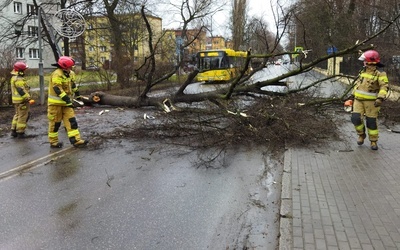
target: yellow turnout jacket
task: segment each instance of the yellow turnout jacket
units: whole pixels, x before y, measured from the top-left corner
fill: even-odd
[[[357,81],[353,90],[353,94],[355,99],[363,101],[364,100],[375,100],[379,98],[385,99],[387,95],[388,89],[388,78],[385,72],[377,70],[376,66],[367,65],[364,71],[360,75],[359,79]]]

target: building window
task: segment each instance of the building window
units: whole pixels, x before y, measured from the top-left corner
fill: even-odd
[[[27,14],[30,15],[35,16],[37,15],[37,11],[34,5],[30,4],[27,4]]]
[[[24,48],[16,48],[16,55],[17,59],[23,59],[24,57]]]
[[[14,13],[18,14],[22,14],[22,3],[20,2],[14,2]]]
[[[33,37],[38,37],[38,27],[34,26],[28,26],[28,36]]]
[[[105,57],[101,57],[100,60],[103,64],[106,60],[106,58]]]
[[[90,46],[89,49],[90,52],[93,52],[94,51],[94,47],[92,46]]]
[[[100,46],[100,51],[102,52],[106,52],[107,51],[107,47],[105,46]]]
[[[29,58],[32,59],[38,59],[39,57],[39,50],[37,49],[29,49]]]

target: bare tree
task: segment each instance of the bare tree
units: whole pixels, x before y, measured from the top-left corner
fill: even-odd
[[[330,25],[327,25],[325,32],[317,34],[315,32],[322,30],[322,26],[311,31],[308,28],[309,23],[305,21],[302,11],[308,10],[306,4],[311,4],[310,8],[316,11],[315,6],[311,3],[304,1],[298,4],[295,8],[288,8],[289,12],[285,12],[286,8],[278,5],[277,17],[278,26],[277,32],[282,32],[275,37],[275,42],[272,49],[267,43],[268,39],[271,35],[261,21],[257,29],[254,30],[254,34],[262,35],[265,44],[264,51],[258,54],[254,54],[250,51],[251,54],[246,62],[246,66],[250,65],[252,60],[261,58],[266,59],[286,55],[292,55],[300,52],[286,51],[280,51],[280,42],[286,32],[291,24],[291,19],[295,18],[299,33],[304,35],[302,38],[300,35],[298,40],[304,42],[305,48],[313,48],[312,55],[302,56],[297,68],[287,73],[275,78],[250,84],[245,84],[252,75],[246,76],[244,73],[247,68],[245,67],[240,77],[231,82],[228,87],[222,87],[217,90],[212,92],[191,94],[184,94],[184,90],[193,80],[197,71],[189,75],[187,79],[174,94],[169,95],[168,98],[172,103],[177,102],[197,102],[213,100],[216,104],[224,100],[230,99],[235,96],[251,93],[255,93],[263,95],[287,95],[291,93],[275,93],[265,90],[265,86],[276,85],[282,85],[283,80],[291,76],[300,74],[331,58],[339,56],[351,55],[372,47],[368,42],[374,41],[380,37],[398,20],[398,15],[389,20],[384,27],[370,36],[365,37],[356,43],[355,39],[350,43],[348,38],[342,40],[344,45],[334,54],[326,54],[326,44],[329,44]],[[154,60],[154,51],[152,48],[153,53],[149,56],[150,66],[150,73],[146,79],[146,89],[137,97],[133,97],[124,101],[123,103],[135,107],[146,105],[161,106],[166,97],[159,97],[149,98],[147,93],[155,86],[167,78],[171,74],[167,74],[163,77],[156,79],[152,77],[156,67]],[[199,1],[195,7],[191,6],[189,2],[185,0],[178,6],[180,11],[183,22],[183,34],[185,34],[186,27],[194,20],[200,20],[205,17],[211,3],[207,1],[202,2],[202,6]],[[332,16],[329,11],[335,13],[336,9],[328,5],[325,10],[324,14]],[[243,4],[237,8],[244,10],[244,2],[237,1]],[[312,28],[324,22],[320,21],[319,24],[313,24]],[[100,95],[104,98],[104,94],[94,93],[94,95]],[[151,31],[148,26],[149,37],[151,37]],[[191,41],[185,41],[185,45],[190,44]],[[149,44],[150,48],[154,43],[150,42]],[[302,91],[302,89],[292,91],[295,92]],[[200,6],[202,9],[193,8]],[[321,15],[313,13],[318,17]]]
[[[14,55],[14,50],[12,46],[6,46],[2,45],[4,46],[0,46],[0,59],[1,57],[0,64],[0,106],[4,105],[5,104],[11,105],[12,103],[11,96],[9,93],[11,92],[11,88],[10,84],[11,76],[10,72],[13,66],[15,56]]]
[[[283,44],[282,46],[281,41],[283,34],[277,37],[271,30],[269,23],[261,18],[253,17],[246,26],[245,39],[246,37],[245,43],[248,49],[252,47],[253,53],[276,53],[277,51],[281,52],[284,51]]]
[[[247,19],[247,0],[235,0],[233,1],[232,12],[232,29],[231,27],[232,33],[233,49],[236,50],[244,50],[247,48],[243,48],[244,44],[245,31],[245,27]]]
[[[180,35],[183,42],[179,46],[178,50],[180,55],[184,55],[185,48],[189,47],[200,35],[206,28],[205,20],[208,15],[215,13],[219,11],[218,7],[215,8],[211,0],[196,1],[195,4],[188,0],[183,0],[181,3],[173,6],[177,10],[182,21],[182,26],[180,30]],[[161,83],[176,73],[176,70],[183,66],[184,60],[184,56],[177,58],[177,62],[176,67],[169,71],[167,71],[161,76],[154,80],[155,67],[156,68],[155,48],[159,46],[162,41],[162,37],[153,42],[154,37],[153,32],[146,16],[145,7],[143,4],[141,11],[143,20],[145,20],[148,34],[148,45],[150,53],[148,60],[150,65],[149,70],[145,72],[146,77],[137,76],[146,82],[146,87],[140,95],[141,99],[146,99],[147,95],[151,88]],[[188,30],[194,22],[195,27],[189,35]],[[190,83],[188,80],[186,84]]]

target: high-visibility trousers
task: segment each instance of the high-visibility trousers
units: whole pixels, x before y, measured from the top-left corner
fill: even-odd
[[[49,122],[48,133],[48,138],[51,145],[55,145],[59,142],[58,139],[58,132],[62,121],[65,128],[69,139],[72,145],[81,140],[77,122],[75,116],[74,109],[70,107],[50,105],[48,107],[48,114],[47,114]]]
[[[19,104],[14,104],[15,110],[15,114],[13,117],[11,128],[11,130],[15,130],[18,133],[24,133],[27,126],[27,122],[29,118],[30,106],[29,104],[25,103],[17,103]]]
[[[363,135],[365,132],[365,126],[367,129],[368,136],[370,141],[377,141],[379,137],[378,124],[377,120],[380,109],[380,107],[374,107],[374,100],[363,101],[355,99],[353,104],[352,121],[356,131],[358,135]],[[364,124],[364,119],[366,123],[366,126]]]

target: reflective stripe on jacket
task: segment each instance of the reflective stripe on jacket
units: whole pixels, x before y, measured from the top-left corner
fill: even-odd
[[[11,80],[12,102],[15,104],[19,103],[23,103],[27,98],[30,98],[30,96],[29,92],[30,88],[26,81],[24,77],[17,75],[13,75],[11,79]],[[22,90],[24,93],[22,96],[18,90],[18,89],[22,89]]]
[[[64,97],[62,96],[68,95],[70,98],[72,94],[71,83],[71,77],[65,75],[63,70],[61,69],[56,69],[52,74],[50,78],[49,86],[48,91],[48,105],[54,105],[65,106],[66,102],[60,98]],[[58,88],[60,90],[60,94],[57,94],[54,88]]]
[[[379,98],[385,99],[388,91],[388,79],[386,73],[382,71],[378,71],[375,66],[366,66],[366,69],[361,73],[359,78],[357,81],[353,90],[353,94],[357,100],[375,100]]]

